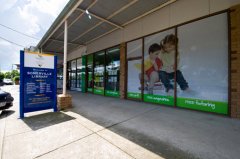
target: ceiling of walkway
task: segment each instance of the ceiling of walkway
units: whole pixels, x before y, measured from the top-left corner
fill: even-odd
[[[66,15],[72,10],[73,10],[70,15],[67,19],[68,23],[68,53],[75,49],[83,45],[85,45],[97,39],[114,31],[118,29],[123,29],[127,25],[169,4],[177,0],[83,0],[77,7],[73,8],[80,0],[71,0],[59,16],[55,21],[39,43],[38,46],[40,48],[45,52],[52,52],[61,53],[63,52],[64,30],[64,25],[63,20]],[[88,9],[89,14],[85,13]],[[92,19],[88,18],[90,13],[91,18]]]

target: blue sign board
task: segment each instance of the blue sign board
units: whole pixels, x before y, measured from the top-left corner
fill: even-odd
[[[52,55],[35,53],[31,53],[22,51],[20,51],[20,118],[24,118],[24,113],[42,110],[54,108],[52,109],[57,112],[57,57]]]

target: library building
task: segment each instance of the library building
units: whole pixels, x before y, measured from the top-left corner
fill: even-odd
[[[37,48],[45,53],[58,55],[58,81],[57,85],[60,91],[59,101],[69,99],[71,104],[71,98],[68,91],[106,96],[128,100],[133,100],[160,105],[164,105],[168,107],[188,109],[218,114],[240,119],[240,0],[142,0],[70,0],[38,44]]]

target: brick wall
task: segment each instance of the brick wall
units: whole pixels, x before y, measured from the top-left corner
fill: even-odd
[[[126,52],[125,47],[126,49],[126,43],[121,43],[120,48],[120,97],[121,99],[125,99],[126,95],[125,94],[125,89],[126,85],[125,81],[126,73]]]
[[[231,86],[230,90],[231,94],[231,111],[230,113],[231,117],[240,119],[240,5],[237,5],[230,8],[230,28],[231,40],[230,65],[230,70]]]

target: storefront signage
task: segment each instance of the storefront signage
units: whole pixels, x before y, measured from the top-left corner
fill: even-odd
[[[24,117],[24,113],[54,108],[54,111],[57,111],[56,100],[57,78],[57,70],[56,66],[57,62],[57,57],[52,55],[35,53],[31,53],[22,51],[20,53],[20,110],[20,117],[22,118]]]
[[[105,94],[106,96],[115,97],[119,97],[120,95],[119,96],[119,91],[117,91],[105,90]]]
[[[104,95],[104,90],[102,89],[98,89],[94,88],[94,94]]]
[[[205,111],[218,113],[223,114],[227,114],[228,112],[228,103],[226,102],[213,101],[207,100],[194,99],[188,98],[179,98],[178,97],[177,104],[179,107],[192,109]]]
[[[174,104],[174,97],[172,96],[164,96],[154,95],[144,94],[144,101],[153,103],[166,105],[173,106]]]
[[[129,92],[128,91],[127,96],[128,98],[137,99],[141,99],[141,93]]]

